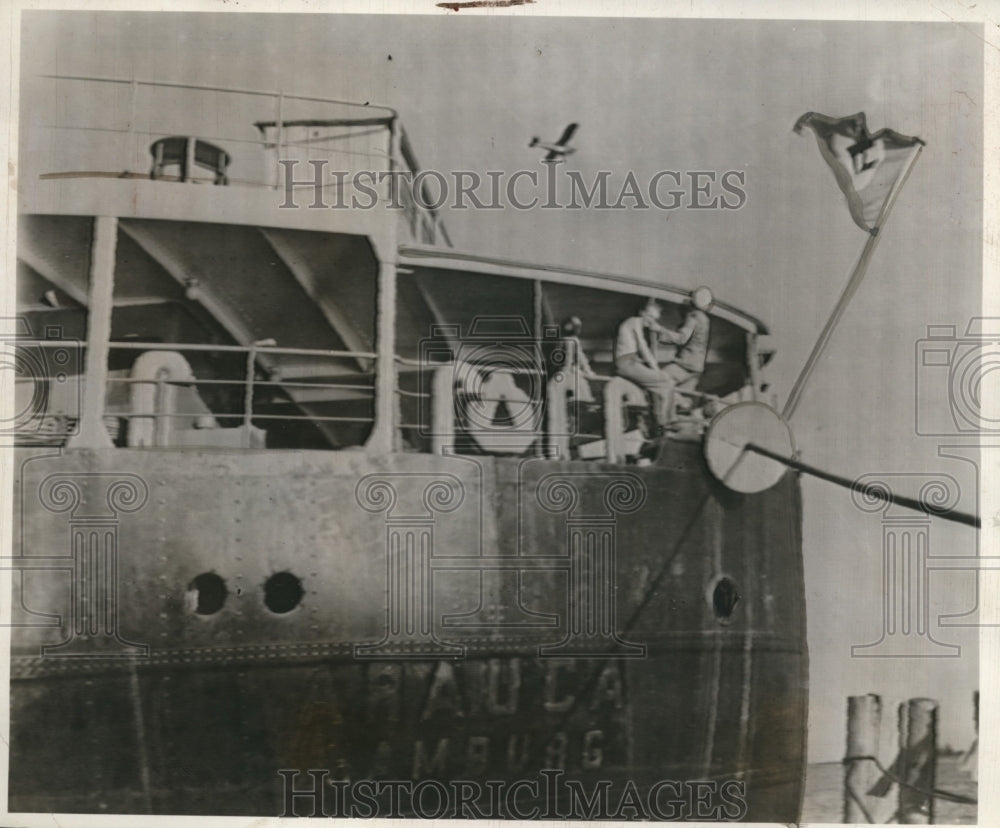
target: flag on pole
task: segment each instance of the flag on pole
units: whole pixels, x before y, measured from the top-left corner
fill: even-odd
[[[902,135],[885,127],[872,135],[868,131],[864,112],[841,118],[834,118],[811,111],[799,118],[794,127],[795,133],[801,133],[803,127],[809,126],[816,136],[821,153],[833,171],[839,186],[847,199],[852,218],[859,227],[874,235],[878,229],[878,221],[883,209],[914,156],[924,144],[921,139]]]

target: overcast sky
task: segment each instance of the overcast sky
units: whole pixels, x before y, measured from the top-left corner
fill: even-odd
[[[425,16],[25,14],[22,71],[26,90],[34,73],[57,72],[259,88],[383,103],[398,109],[423,167],[445,172],[538,169],[539,152],[526,146],[534,134],[553,140],[571,120],[580,124],[568,165],[589,180],[604,169],[619,186],[630,170],[643,182],[659,171],[741,171],[747,203],[739,210],[445,210],[444,217],[457,248],[630,275],[687,287],[708,283],[721,299],[763,318],[774,334],[773,387],[782,403],[865,242],[810,134],[792,134],[796,118],[810,109],[836,117],[866,111],[871,130],[887,126],[928,143],[885,230],[867,276],[802,400],[792,425],[803,460],[849,477],[871,472],[947,472],[962,485],[961,510],[976,510],[974,467],[936,455],[942,441],[914,434],[915,347],[929,324],[965,325],[980,309],[983,44],[974,27],[944,24],[691,21],[443,16]],[[810,759],[831,760],[842,756],[845,696],[874,691],[889,697],[930,696],[942,700],[942,740],[966,748],[971,737],[971,692],[979,683],[974,630],[935,631],[937,639],[962,645],[962,658],[937,660],[851,659],[850,646],[875,641],[881,633],[881,516],[858,511],[845,491],[806,479],[804,520],[811,670]],[[975,603],[970,576],[933,575],[931,598],[934,612],[963,612]],[[937,522],[932,527],[931,553],[974,554],[975,533]],[[930,375],[920,381],[940,387],[939,414],[947,410],[947,382]],[[917,495],[917,482],[900,486],[903,494]]]

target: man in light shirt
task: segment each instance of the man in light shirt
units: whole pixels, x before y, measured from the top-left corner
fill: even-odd
[[[616,374],[637,384],[649,393],[653,414],[658,432],[662,433],[663,429],[668,425],[673,394],[674,380],[666,373],[660,369],[655,356],[646,339],[646,332],[651,331],[658,335],[671,333],[658,323],[662,312],[660,305],[651,298],[635,316],[630,317],[620,324],[615,341],[614,356]]]

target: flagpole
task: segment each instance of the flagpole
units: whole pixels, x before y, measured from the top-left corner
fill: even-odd
[[[863,280],[870,260],[881,236],[880,230],[887,220],[890,212],[917,159],[922,151],[922,146],[918,145],[905,171],[885,202],[864,246],[853,271],[839,299],[821,332],[807,360],[793,386],[782,412],[782,417],[787,420],[793,416],[805,386],[849,303]]]

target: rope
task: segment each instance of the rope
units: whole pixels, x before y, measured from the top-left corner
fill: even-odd
[[[696,507],[671,548],[657,574],[647,586],[641,599],[623,626],[622,633],[623,638],[630,633],[646,608],[651,602],[659,587],[669,572],[671,563],[681,551],[699,520],[703,511],[712,498],[712,491],[709,487]],[[564,729],[581,703],[596,686],[606,666],[613,661],[613,658],[601,658],[582,685],[580,691],[574,694],[569,707],[549,731],[548,738],[541,740],[531,753],[530,758],[538,758],[546,743],[557,733]]]
[[[848,786],[847,789],[847,793],[849,796],[861,811],[865,819],[868,824],[876,824],[876,821],[857,792],[852,787]]]
[[[647,585],[642,597],[622,627],[622,637],[627,636],[633,629],[653,599],[669,572],[674,559],[680,554],[708,505],[713,499],[713,490],[709,487],[694,509],[666,556],[657,574]],[[600,660],[582,685],[580,692],[573,694],[572,702],[549,732],[549,739],[541,740],[530,756],[535,759],[552,736],[564,729],[584,698],[588,697],[597,684],[605,668],[614,659],[605,657]],[[733,473],[738,464],[734,464],[727,472],[722,481],[724,485]],[[744,768],[739,768],[737,772],[742,772]]]
[[[908,788],[929,797],[934,797],[961,804],[978,805],[978,799],[971,797],[936,788],[926,788],[907,782],[883,766],[876,756],[870,755],[847,756],[842,760],[843,764],[855,761],[869,760],[873,762],[881,773],[901,786]]]
[[[978,528],[982,527],[980,517],[953,510],[939,510],[924,501],[894,494],[882,486],[858,484],[848,479],[784,456],[752,443],[747,443],[745,450],[767,457],[806,474],[819,478],[867,496],[947,520]]]

